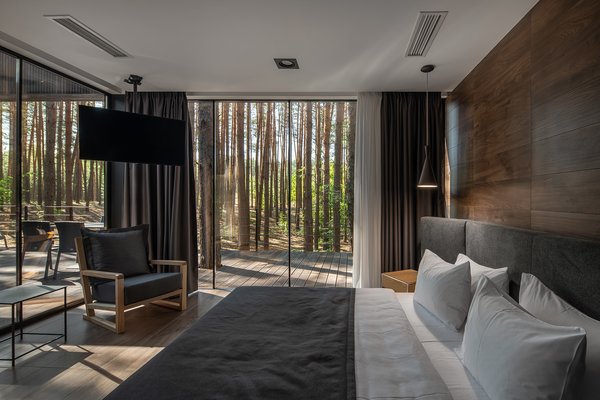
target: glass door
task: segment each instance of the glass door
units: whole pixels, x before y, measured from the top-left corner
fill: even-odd
[[[291,286],[324,287],[352,287],[352,257],[354,150],[355,102],[345,102],[316,101],[312,102],[292,102],[291,130],[292,134],[292,178],[291,277]]]
[[[355,102],[305,101],[215,101],[191,101],[190,106],[195,145],[200,264],[199,283],[200,288],[213,288],[213,279],[217,288],[229,288],[244,286],[294,286],[351,287],[352,253]]]

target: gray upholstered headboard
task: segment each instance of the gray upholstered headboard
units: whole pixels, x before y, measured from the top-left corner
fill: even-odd
[[[528,272],[533,274],[552,290],[575,307],[596,319],[600,319],[600,242],[553,235],[545,233],[474,221],[431,217],[423,217],[421,221],[421,251],[429,249],[448,262],[454,262],[459,253],[464,253],[478,263],[495,268],[508,267],[511,295],[517,298],[521,272]]]

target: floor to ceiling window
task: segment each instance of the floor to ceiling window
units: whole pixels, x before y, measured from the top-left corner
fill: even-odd
[[[300,101],[191,101],[190,106],[194,136],[199,219],[200,287],[213,287],[213,268],[215,264],[215,286],[222,288],[253,285],[270,286],[349,286],[351,281],[354,115],[355,102]]]
[[[18,60],[14,57],[0,51],[0,135],[1,139],[0,164],[0,289],[17,285],[16,254],[15,248],[16,228],[16,194],[15,190],[17,161],[15,155],[17,133],[17,76]],[[5,317],[1,310],[0,317]],[[3,320],[0,325],[4,325]]]
[[[79,103],[104,108],[105,94],[41,66],[15,56],[0,52],[0,98],[2,146],[0,163],[0,289],[19,284],[63,284],[68,286],[68,301],[76,301],[82,298],[77,265],[74,252],[63,252],[57,264],[61,241],[71,241],[70,236],[59,228],[60,222],[77,222],[93,228],[104,226],[104,163],[78,160],[77,112]],[[62,305],[62,298],[49,297],[25,304],[25,317]],[[18,222],[21,228],[21,249],[17,248]],[[3,308],[0,312],[1,326],[6,322]],[[19,135],[17,121],[19,110],[21,114]],[[16,97],[20,87],[21,101]],[[19,214],[17,207],[18,203],[22,207]]]

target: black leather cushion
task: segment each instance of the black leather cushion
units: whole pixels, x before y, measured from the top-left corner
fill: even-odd
[[[107,231],[93,231],[86,229],[82,229],[82,235],[88,267],[95,270],[113,272],[120,272],[126,277],[136,276],[142,274],[147,274],[151,272],[148,260],[147,243],[147,227],[141,226],[126,229]]]
[[[124,279],[124,304],[127,305],[151,298],[174,291],[181,288],[181,273],[154,273],[134,276]],[[92,297],[99,302],[115,303],[115,281],[111,281],[96,285],[92,285]]]

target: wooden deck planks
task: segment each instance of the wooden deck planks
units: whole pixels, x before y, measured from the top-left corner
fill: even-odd
[[[224,250],[222,254],[222,266],[216,273],[216,288],[233,288],[243,286],[288,286],[288,256],[291,261],[291,287],[352,287],[351,266],[352,256],[348,253],[292,251],[291,256],[285,249],[269,249],[271,250],[247,251]],[[204,288],[212,287],[212,270],[200,269],[199,274],[199,287]]]

